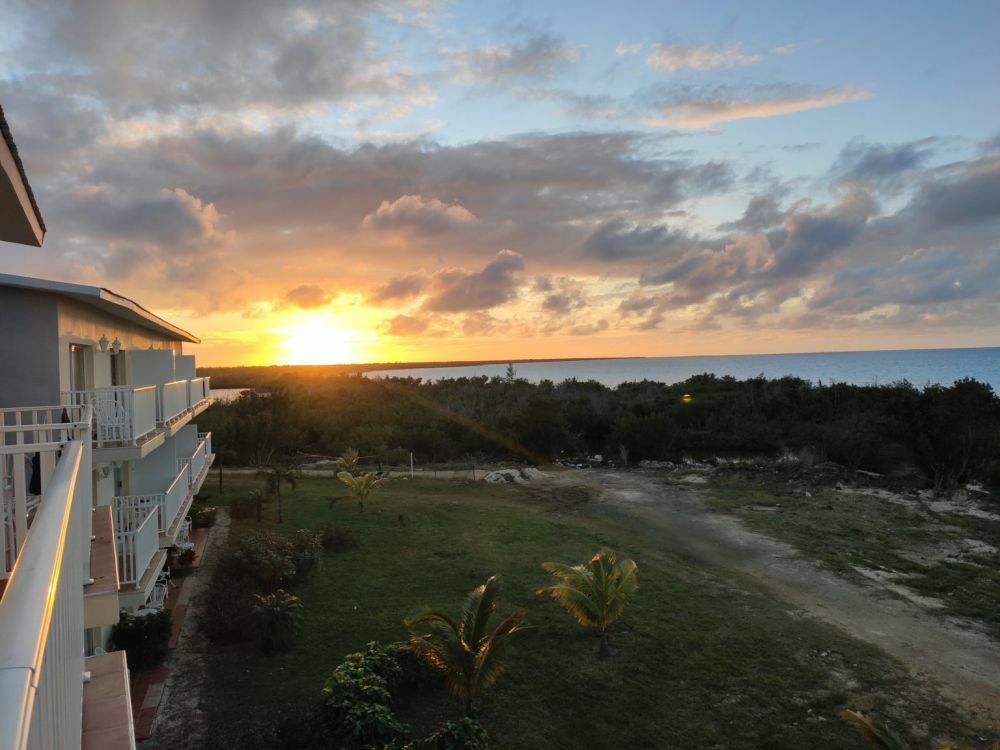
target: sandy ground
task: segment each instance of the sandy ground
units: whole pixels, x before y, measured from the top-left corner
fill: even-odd
[[[225,508],[220,508],[205,549],[204,560],[195,573],[195,585],[191,595],[189,607],[176,648],[172,651],[166,665],[169,671],[151,737],[140,744],[142,750],[182,750],[204,747],[205,720],[200,693],[207,677],[203,652],[212,647],[198,629],[198,623],[204,604],[207,586],[221,549],[225,546],[231,521]]]
[[[700,497],[705,490],[668,484],[654,472],[638,471],[568,470],[543,481],[566,486],[587,486],[606,509],[622,512],[640,521],[645,532],[654,535],[665,547],[692,560],[752,577],[787,603],[879,647],[905,664],[913,673],[937,679],[944,694],[966,706],[976,722],[995,729],[1000,723],[1000,645],[972,624],[934,614],[885,590],[874,580],[869,587],[848,582],[807,559],[790,546],[745,528],[737,518],[708,512]]]

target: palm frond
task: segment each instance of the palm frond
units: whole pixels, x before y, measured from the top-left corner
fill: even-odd
[[[901,738],[885,726],[880,724],[858,712],[847,709],[843,709],[840,714],[842,718],[855,727],[872,748],[879,750],[911,750],[909,745]]]

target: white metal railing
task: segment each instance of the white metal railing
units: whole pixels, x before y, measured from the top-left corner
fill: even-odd
[[[117,548],[119,560],[120,582],[126,584],[139,582],[159,548],[159,507],[155,504],[136,502],[117,502],[120,498],[116,498],[114,509]]]
[[[156,429],[157,407],[157,390],[155,386],[114,386],[114,387],[68,392],[63,394],[64,401],[72,405],[87,405],[92,406],[96,422],[94,436],[95,446],[99,448],[113,446],[134,446],[144,437]]]
[[[83,662],[83,603],[84,557],[89,554],[90,488],[89,439],[64,443],[0,603],[0,729],[0,748],[80,748],[82,724]]]
[[[188,381],[188,407],[193,408],[205,398],[205,377],[200,377]]]
[[[206,458],[212,454],[212,432],[205,432],[203,433],[197,433],[197,439],[205,444],[204,451]]]
[[[157,386],[158,402],[157,422],[162,425],[169,423],[186,412],[189,408],[189,380],[179,380]]]
[[[37,508],[54,472],[63,444],[69,441],[89,438],[92,411],[87,407],[52,406],[46,407],[0,409],[0,578],[7,578],[27,537],[30,518]]]
[[[174,521],[188,494],[189,486],[189,469],[188,465],[178,466],[178,473],[165,492],[123,496],[116,496],[114,500],[116,511],[124,513],[126,507],[133,512],[144,513],[146,509],[152,508],[156,510],[157,521],[156,525],[158,534],[165,534]]]

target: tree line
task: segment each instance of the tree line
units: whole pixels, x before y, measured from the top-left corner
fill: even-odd
[[[818,459],[879,473],[918,471],[935,490],[950,489],[977,478],[1000,483],[1000,401],[990,385],[969,379],[920,389],[906,382],[883,385],[821,384],[793,377],[740,379],[703,374],[673,385],[650,381],[624,383],[612,388],[593,381],[529,382],[510,372],[507,377],[469,377],[428,382],[411,378],[374,378],[321,370],[286,372],[276,368],[242,369],[243,382],[254,389],[232,403],[213,405],[198,421],[213,432],[215,446],[226,464],[262,465],[307,453],[337,456],[352,446],[368,459],[396,465],[408,464],[411,451],[420,464],[473,460],[488,461],[520,459],[533,463],[600,455],[629,463],[715,456],[770,456],[785,451],[810,451]]]

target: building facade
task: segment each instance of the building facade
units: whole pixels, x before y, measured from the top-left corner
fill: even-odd
[[[97,287],[0,274],[0,639],[0,748],[135,748],[125,653],[111,651],[110,634],[123,612],[141,617],[163,607],[169,583],[165,568],[170,551],[188,547],[189,509],[213,461],[211,435],[199,432],[195,419],[210,403],[208,378],[197,378],[194,356],[183,353],[183,345],[199,340],[127,298]],[[44,228],[21,165],[0,110],[0,240],[40,245]]]

